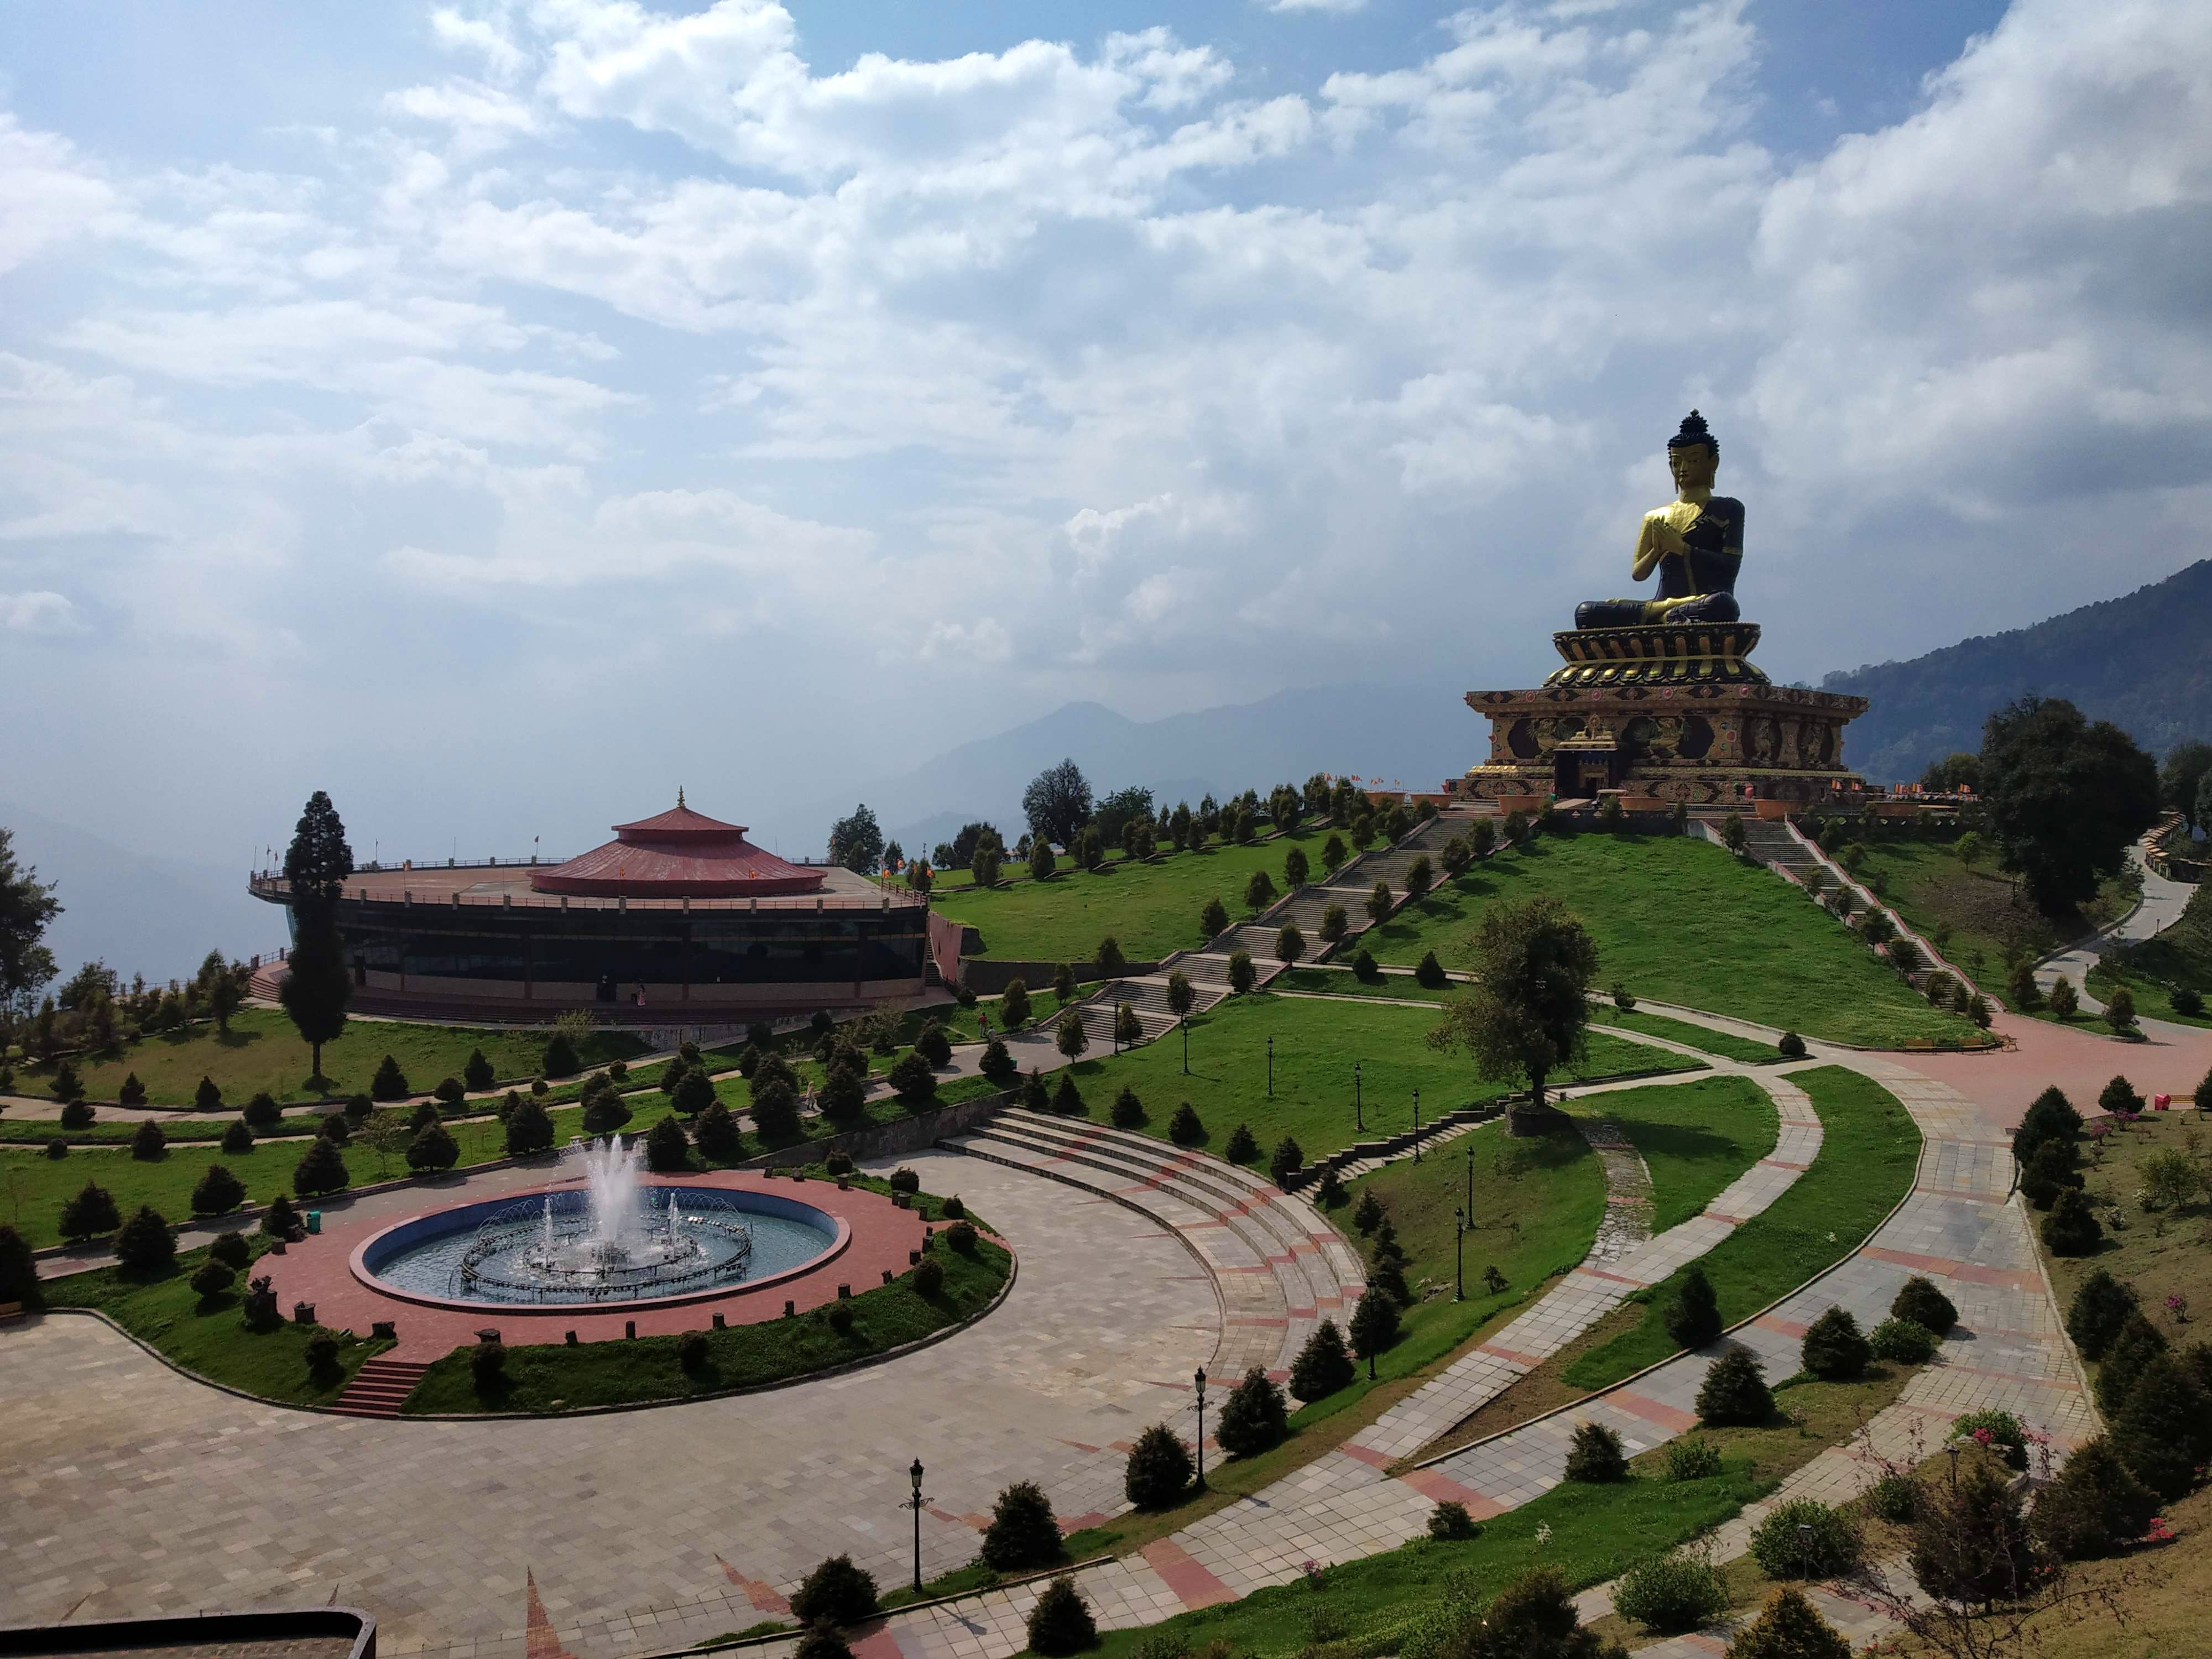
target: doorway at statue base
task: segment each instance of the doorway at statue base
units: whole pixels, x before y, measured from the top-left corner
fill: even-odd
[[[1756,624],[1737,623],[1568,630],[1553,635],[1564,663],[1540,689],[1468,692],[1466,702],[1492,725],[1489,759],[1444,785],[1448,793],[1473,799],[1516,804],[1531,799],[1595,800],[1602,792],[1619,791],[1628,811],[1773,800],[1801,806],[1856,805],[1866,794],[1863,781],[1843,767],[1843,728],[1869,705],[1862,698],[1772,684],[1747,658],[1759,636]]]

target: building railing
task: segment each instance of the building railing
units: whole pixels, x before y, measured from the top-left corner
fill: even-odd
[[[681,896],[663,898],[559,895],[532,892],[522,894],[414,893],[412,890],[375,891],[348,885],[340,895],[345,902],[450,908],[667,911],[684,913],[717,912],[862,913],[927,908],[927,895],[887,888],[868,896],[824,893],[755,896]],[[258,871],[249,875],[249,893],[278,903],[289,900],[289,883],[284,877]],[[424,870],[425,875],[452,866],[439,866]]]

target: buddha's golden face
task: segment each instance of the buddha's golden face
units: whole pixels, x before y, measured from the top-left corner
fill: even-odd
[[[1705,443],[1668,449],[1668,455],[1671,471],[1679,493],[1699,489],[1711,490],[1717,474],[1717,453],[1715,448]]]

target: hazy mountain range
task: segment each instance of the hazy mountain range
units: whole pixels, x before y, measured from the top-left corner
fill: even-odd
[[[974,817],[994,822],[1012,842],[1024,827],[1019,799],[1030,778],[1064,757],[1074,757],[1099,793],[1132,784],[1151,787],[1164,804],[1301,781],[1317,769],[1429,790],[1485,754],[1485,724],[1463,705],[1461,683],[1440,679],[1289,690],[1255,702],[1138,722],[1096,702],[1073,702],[1013,729],[952,747],[908,772],[862,782],[841,799],[762,805],[754,838],[799,855],[818,851],[828,825],[863,800],[909,853],[925,853]],[[1970,639],[1918,658],[1827,675],[1822,689],[1868,696],[1874,706],[1848,731],[1846,763],[1878,783],[1917,778],[1932,758],[1977,747],[1986,714],[2029,690],[2069,698],[2160,752],[2186,736],[2212,735],[2212,559],[2138,591],[2005,634]],[[281,913],[246,896],[243,871],[143,854],[78,827],[0,802],[0,819],[15,830],[18,856],[58,885],[65,909],[48,940],[65,973],[91,957],[156,981],[191,972],[211,945],[237,955],[270,950],[283,939]]]
[[[1821,689],[1866,696],[1873,706],[1846,731],[1845,763],[1873,782],[1917,780],[1929,763],[1956,750],[1978,750],[1984,721],[1990,712],[2027,691],[2071,700],[2092,718],[2111,720],[2157,754],[2188,737],[2212,738],[2212,560],[2205,560],[2123,597],[2082,607],[2021,629],[1967,640],[1917,658],[1827,675]]]

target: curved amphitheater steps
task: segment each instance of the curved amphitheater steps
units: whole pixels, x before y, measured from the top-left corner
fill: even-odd
[[[1225,1330],[1210,1370],[1226,1379],[1257,1364],[1280,1380],[1322,1318],[1346,1320],[1364,1286],[1364,1266],[1352,1249],[1306,1204],[1224,1161],[1147,1137],[1089,1122],[1012,1109],[980,1129],[939,1142],[946,1149],[1024,1170],[1096,1192],[1151,1216],[1179,1237],[1210,1268],[1223,1299]]]

